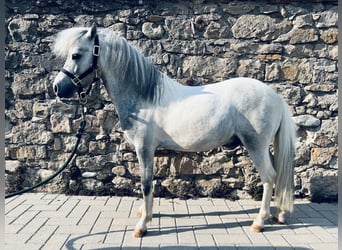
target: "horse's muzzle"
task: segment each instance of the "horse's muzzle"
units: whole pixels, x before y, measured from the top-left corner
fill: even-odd
[[[58,97],[63,98],[71,98],[74,94],[77,89],[77,87],[67,78],[63,78],[61,79],[57,76],[53,84],[53,90]]]

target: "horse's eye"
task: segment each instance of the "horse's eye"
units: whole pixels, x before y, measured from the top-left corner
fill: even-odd
[[[72,58],[73,60],[77,60],[81,58],[81,54],[80,54],[74,53],[76,54],[72,54]]]

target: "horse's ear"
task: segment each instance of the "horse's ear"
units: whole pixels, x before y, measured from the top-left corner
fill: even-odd
[[[97,28],[95,23],[93,23],[91,27],[87,33],[87,37],[90,39],[93,39],[96,34]]]

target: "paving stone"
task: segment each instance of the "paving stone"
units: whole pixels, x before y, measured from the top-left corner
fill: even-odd
[[[241,226],[241,225],[237,220],[232,218],[233,219],[229,219],[223,218],[225,219],[222,219],[224,225],[229,234],[243,234],[244,232],[244,231]]]
[[[48,241],[50,237],[54,234],[58,227],[59,226],[44,225],[29,239],[28,243],[38,243],[43,244]]]
[[[128,219],[127,217],[121,218],[117,216],[115,216],[113,221],[113,225],[118,226],[134,226],[138,221],[138,219],[132,220],[134,219]]]
[[[322,241],[328,243],[337,241],[336,240],[336,238],[334,237],[323,228],[319,226],[311,226],[313,227],[309,227],[309,230],[314,233],[317,237],[318,238],[322,240]]]
[[[63,214],[63,217],[67,217],[77,205],[79,202],[79,200],[78,199],[72,200],[74,199],[68,199],[59,209],[58,211]]]
[[[223,234],[216,234],[212,237],[214,237],[216,244],[220,246],[236,244],[241,244],[252,243],[246,234],[235,234],[234,236]]]
[[[248,237],[252,244],[258,245],[262,245],[266,246],[267,245],[271,245],[271,244],[267,237],[262,233],[254,233],[248,230],[244,232]]]
[[[80,233],[82,234],[73,234],[68,240],[69,244],[71,244],[74,246],[80,246],[86,244],[92,244],[97,243],[98,245],[103,244],[104,238],[105,238],[105,234],[86,234]]]
[[[132,234],[134,229],[129,227],[126,228],[126,233],[122,244],[122,248],[132,248],[139,249],[141,245],[141,238],[134,238]]]
[[[107,233],[104,242],[106,244],[111,244],[113,246],[120,246],[122,245],[125,233],[125,227],[122,227],[122,229],[110,230],[111,231]]]
[[[57,230],[56,233],[59,234],[89,234],[90,231],[93,225],[94,224],[87,224],[89,225],[84,224],[82,225],[60,225]]]
[[[43,250],[60,249],[64,246],[65,246],[67,241],[70,236],[69,234],[53,234],[43,246],[42,249]]]
[[[189,214],[191,217],[198,216],[203,216],[203,211],[201,206],[190,206],[189,204],[188,208]]]
[[[48,218],[35,218],[27,223],[23,229],[18,233],[23,234],[29,234],[34,235],[40,228],[41,227],[47,222]]]
[[[308,245],[314,249],[320,250],[321,249],[337,250],[338,250],[338,244],[336,243],[313,243]]]
[[[161,217],[160,220],[160,226],[161,230],[164,228],[176,228],[176,220],[173,218]]]
[[[19,216],[26,211],[31,207],[32,207],[32,205],[26,204],[19,204],[17,205],[10,210],[9,209],[7,213],[6,211],[6,207],[5,210],[5,215],[9,217],[17,217]]]
[[[322,243],[322,242],[319,238],[315,237],[312,236],[314,235],[306,234],[302,234],[290,235],[284,234],[283,236],[287,242],[288,241],[291,245],[292,246],[296,246],[297,244]]]
[[[338,236],[337,221],[331,221],[329,214],[337,214],[338,207],[333,204],[322,203],[322,210],[319,204],[300,200],[295,202],[295,206],[299,208],[290,216],[284,225],[278,225],[270,221],[266,222],[264,231],[260,233],[253,233],[248,230],[253,220],[245,211],[238,209],[247,208],[249,213],[254,213],[256,206],[254,201],[243,201],[235,202],[221,199],[170,200],[155,197],[154,218],[148,225],[149,230],[143,239],[134,238],[132,233],[138,220],[132,211],[138,208],[142,201],[131,197],[93,197],[34,194],[25,194],[20,197],[6,201],[5,210],[9,212],[5,216],[5,237],[6,249],[88,249],[119,249],[123,248],[140,249],[227,249],[300,249],[326,249],[333,250],[337,249]]]
[[[8,202],[6,199],[5,208],[5,214],[7,214],[14,209],[19,205],[24,203],[26,201],[18,197],[13,197],[15,198],[11,198]]]
[[[173,235],[173,236],[164,232],[162,232],[155,228],[151,228],[151,229],[142,240],[141,245],[143,247],[155,247],[162,243],[165,244],[170,244],[168,245],[176,244],[178,243],[178,239],[176,234]]]
[[[103,218],[114,218],[115,212],[114,210],[104,210],[106,211],[101,211],[100,217]]]
[[[272,245],[279,247],[290,247],[290,244],[284,239],[282,235],[271,235],[273,234],[267,235],[269,234],[265,235],[264,233],[265,236]]]
[[[203,249],[205,247],[211,247],[215,248],[216,244],[212,234],[197,234],[197,232],[195,232],[196,240],[198,247],[200,247],[200,249]]]
[[[77,206],[73,208],[71,212],[65,217],[70,218],[76,218],[80,220],[89,209],[90,207],[90,205],[82,205],[78,204]]]
[[[9,222],[9,224],[18,225],[26,225],[28,223],[37,216],[40,212],[38,211],[33,211],[29,210],[31,211],[25,211],[27,212],[23,213],[16,218]]]
[[[91,212],[86,212],[81,218],[79,222],[78,221],[78,225],[93,225],[96,221],[98,217],[100,214],[100,212],[93,211]]]
[[[111,225],[112,221],[111,219],[105,218],[101,218],[99,217],[93,226],[90,233],[94,234],[99,233],[107,233]]]
[[[190,228],[179,228],[181,229],[176,231],[178,231],[178,236],[179,244],[184,244],[197,245],[196,239],[193,230]]]
[[[52,215],[46,223],[46,225],[71,225],[69,226],[77,225],[78,221],[79,223],[79,218],[65,218],[61,216],[58,217],[58,214],[57,216],[54,215],[53,217]]]
[[[23,246],[32,236],[33,235],[29,233],[11,234],[7,234],[7,232],[4,236],[5,241],[5,245],[7,245],[9,249],[17,249],[19,248],[15,248],[16,243],[17,244],[21,244]]]
[[[15,234],[19,232],[25,225],[17,224],[7,224],[5,221],[6,225],[5,230],[5,234]]]

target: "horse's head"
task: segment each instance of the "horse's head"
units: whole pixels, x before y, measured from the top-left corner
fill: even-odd
[[[92,84],[92,80],[91,76],[93,75],[93,79],[97,78],[97,61],[99,54],[99,43],[95,24],[90,28],[73,28],[65,30],[59,33],[56,38],[53,49],[55,54],[59,56],[66,57],[65,63],[62,69],[56,77],[53,84],[53,89],[57,96],[63,98],[71,98],[77,90],[80,99],[84,99],[89,92]],[[85,91],[82,89],[88,89]]]

